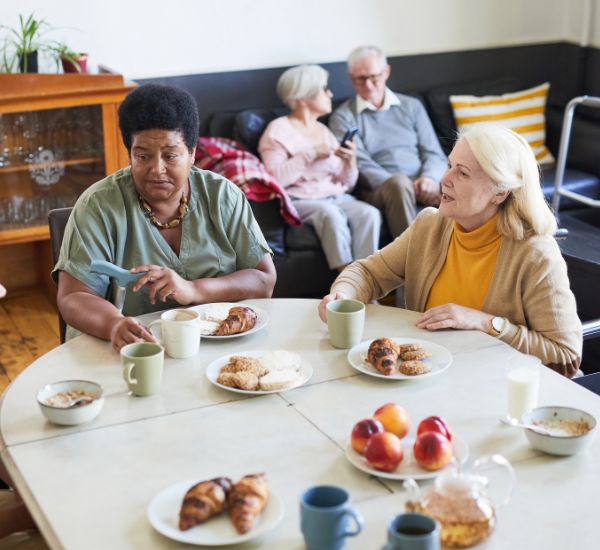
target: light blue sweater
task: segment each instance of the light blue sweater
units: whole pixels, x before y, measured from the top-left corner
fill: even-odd
[[[423,106],[418,99],[397,93],[400,105],[392,105],[389,109],[380,111],[366,110],[356,115],[356,98],[351,98],[338,107],[330,117],[329,126],[338,139],[342,138],[346,130],[355,127],[359,129],[356,141],[358,168],[372,190],[376,188],[393,175],[400,173],[412,178],[427,176],[439,182],[447,166],[447,159],[441,148],[431,123]]]

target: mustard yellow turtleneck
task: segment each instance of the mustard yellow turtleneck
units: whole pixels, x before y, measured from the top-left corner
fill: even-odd
[[[481,310],[494,272],[501,241],[501,237],[496,228],[498,215],[496,214],[482,226],[470,232],[465,231],[459,224],[455,222],[445,263],[433,284],[426,305],[426,309],[449,303],[454,303],[467,307]]]

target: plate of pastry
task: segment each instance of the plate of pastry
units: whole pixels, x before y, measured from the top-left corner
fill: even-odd
[[[377,477],[395,480],[402,480],[410,478],[417,480],[423,480],[433,478],[437,476],[448,468],[452,468],[455,463],[464,464],[469,456],[469,451],[467,443],[460,437],[453,434],[452,442],[453,454],[452,461],[446,466],[437,470],[428,470],[420,466],[416,461],[413,455],[413,447],[415,439],[410,437],[405,437],[402,441],[404,455],[402,460],[398,466],[390,472],[379,470],[370,465],[364,456],[353,449],[351,443],[348,441],[345,452],[347,458],[353,466],[364,472]]]
[[[150,523],[155,530],[173,540],[190,544],[210,546],[217,546],[241,543],[260,536],[276,527],[282,518],[284,511],[281,499],[269,489],[268,481],[264,473],[245,475],[235,483],[228,477],[220,477],[203,481],[193,480],[180,482],[168,487],[155,496],[148,506],[147,515]]]
[[[247,394],[263,394],[278,393],[298,387],[304,384],[312,377],[313,371],[312,365],[298,354],[284,350],[274,350],[268,351],[255,350],[236,354],[223,356],[210,363],[206,370],[207,376],[212,383],[220,388],[235,392]]]
[[[416,338],[392,337],[383,337],[372,340],[363,341],[352,348],[348,353],[348,360],[351,366],[362,373],[379,378],[399,380],[421,379],[440,374],[450,367],[453,359],[449,350],[443,346],[430,341]]]
[[[223,339],[234,338],[254,333],[267,326],[269,319],[268,312],[254,305],[250,306],[240,303],[210,303],[189,308],[200,313],[201,337],[208,339]]]

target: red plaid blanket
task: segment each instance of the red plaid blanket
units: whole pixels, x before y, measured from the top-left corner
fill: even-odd
[[[273,176],[269,174],[260,160],[235,141],[230,139],[213,137],[200,137],[196,148],[195,163],[199,168],[213,171],[222,175],[238,186],[245,194],[248,199],[261,202],[278,198],[280,202],[280,212],[286,223],[296,226],[301,225],[301,220],[292,202],[287,194],[279,185]]]

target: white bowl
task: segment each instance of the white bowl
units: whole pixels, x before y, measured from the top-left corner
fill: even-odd
[[[76,425],[91,421],[100,413],[104,402],[102,386],[92,381],[78,380],[67,380],[48,384],[38,391],[37,396],[37,401],[44,416],[50,421],[56,424],[65,425]],[[48,404],[47,400],[61,392],[73,391],[74,390],[81,390],[87,392],[93,396],[92,402],[83,402],[72,407],[68,408],[61,407]]]
[[[572,455],[582,450],[591,444],[595,437],[597,430],[597,422],[594,416],[584,411],[575,408],[559,406],[546,406],[533,409],[523,414],[522,419],[523,424],[535,424],[547,429],[552,433],[548,435],[541,434],[530,429],[524,429],[526,436],[533,447],[552,455]],[[584,432],[586,423],[589,428]],[[582,432],[577,434],[578,430]]]

